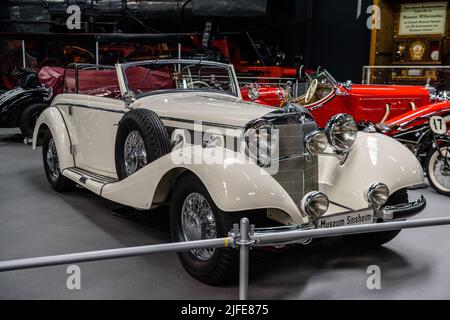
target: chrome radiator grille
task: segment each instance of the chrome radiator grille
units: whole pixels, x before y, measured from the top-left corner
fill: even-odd
[[[313,156],[311,161],[307,161],[303,155],[305,151],[304,148],[304,137],[313,131],[317,129],[316,123],[312,122],[307,124],[291,123],[275,125],[275,128],[279,130],[279,159],[288,158],[279,162],[279,170],[273,176],[287,192],[291,197],[298,207],[304,195],[309,192],[318,190],[318,160],[317,156]],[[295,155],[297,157],[291,157]]]

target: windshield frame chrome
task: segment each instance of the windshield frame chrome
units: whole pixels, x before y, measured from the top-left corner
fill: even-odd
[[[119,69],[121,73],[125,88],[125,92],[132,92],[132,89],[129,84],[127,78],[125,70],[130,67],[150,65],[154,64],[155,65],[200,65],[220,67],[226,69],[232,86],[232,92],[226,91],[222,91],[213,89],[209,91],[200,89],[175,89],[176,92],[208,92],[228,95],[237,98],[241,99],[240,91],[238,83],[234,69],[232,65],[213,61],[200,60],[184,59],[162,59],[158,60],[146,60],[133,62],[129,62],[118,64]],[[167,93],[169,90],[157,90],[153,91],[145,92],[145,96],[160,93]]]

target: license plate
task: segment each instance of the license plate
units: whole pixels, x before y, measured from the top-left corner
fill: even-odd
[[[322,218],[318,220],[317,228],[330,228],[346,226],[354,225],[358,225],[369,224],[373,223],[374,218],[372,210],[367,210],[363,211],[358,211],[349,213],[339,214],[328,216]]]

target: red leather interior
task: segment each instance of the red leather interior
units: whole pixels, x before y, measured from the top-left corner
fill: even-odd
[[[120,90],[115,69],[109,69],[107,70],[78,70],[78,93],[113,98],[120,98]],[[175,88],[173,79],[170,71],[169,66],[160,68],[149,72],[148,68],[136,66],[126,69],[126,76],[130,89],[136,93]],[[38,76],[41,83],[53,89],[55,95],[63,92],[63,86],[64,68],[58,67],[46,67],[41,68]],[[65,76],[65,92],[75,93],[75,69],[67,69]]]

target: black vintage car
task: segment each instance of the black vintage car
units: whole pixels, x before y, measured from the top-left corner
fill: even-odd
[[[34,127],[38,117],[43,110],[48,107],[53,93],[51,89],[41,85],[35,72],[28,70],[23,70],[17,87],[11,90],[0,93],[0,128],[9,128],[20,127],[22,133],[27,137],[32,137]]]

